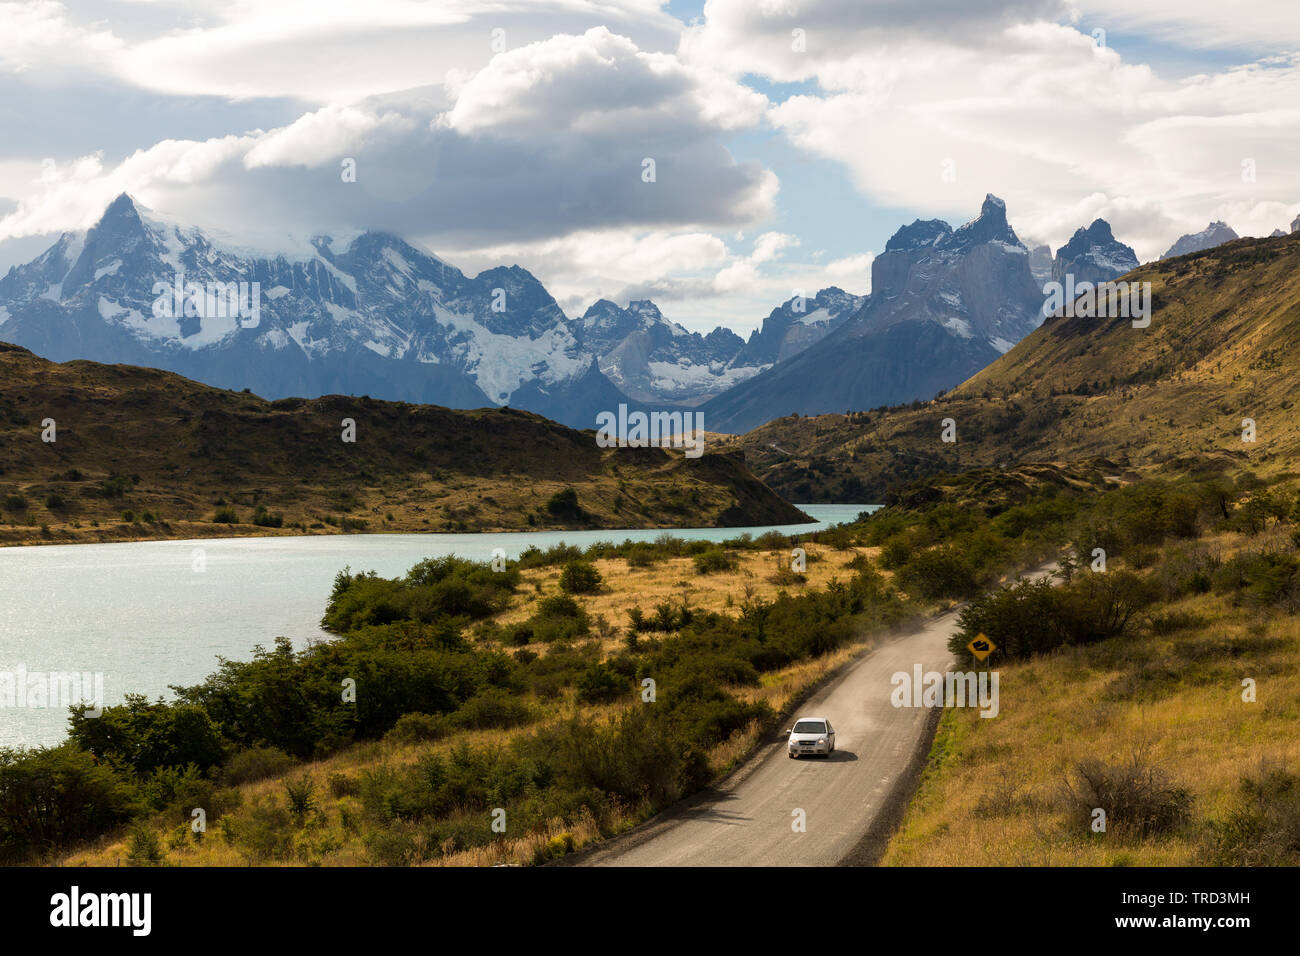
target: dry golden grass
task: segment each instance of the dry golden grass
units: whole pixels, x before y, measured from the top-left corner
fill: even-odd
[[[356,813],[360,806],[356,796],[335,794],[329,785],[332,777],[360,778],[361,773],[409,767],[426,754],[446,754],[455,746],[487,747],[508,745],[512,739],[580,715],[599,721],[611,721],[627,709],[627,705],[579,705],[570,694],[548,702],[529,697],[540,717],[533,725],[505,730],[467,731],[437,742],[405,743],[389,740],[361,743],[329,757],[296,766],[285,774],[237,786],[239,807],[249,807],[261,800],[286,805],[285,782],[309,779],[315,784],[315,811],[295,839],[295,858],[281,862],[255,859],[223,837],[220,820],[196,843],[183,822],[155,820],[150,827],[161,841],[167,865],[202,866],[297,865],[356,866],[374,862],[359,834],[344,824],[344,815]],[[754,595],[769,600],[780,588],[769,580],[776,563],[770,552],[740,553],[741,566],[733,573],[699,577],[690,559],[672,559],[648,569],[628,569],[622,559],[596,562],[606,580],[606,592],[578,598],[591,613],[626,618],[619,610],[640,602],[649,609],[657,600],[680,599],[685,581],[694,607],[736,615],[748,585]],[[426,846],[422,865],[480,866],[532,864],[550,840],[569,840],[574,850],[601,838],[594,820],[587,819],[568,826],[558,819],[543,829],[486,846],[443,855]],[[821,658],[799,662],[764,675],[758,687],[731,688],[739,698],[764,701],[780,713],[834,669],[870,647],[871,638],[864,638]],[[124,829],[59,859],[60,866],[125,866],[131,835]],[[848,578],[852,572],[842,566],[856,553],[809,545],[808,584],[786,588],[795,591],[824,584],[833,577]],[[504,622],[523,619],[540,597],[558,593],[558,569],[542,568],[525,572],[524,599],[497,617]],[[709,760],[720,776],[742,763],[761,738],[761,729],[756,723],[713,749]],[[650,816],[645,806],[624,807],[612,826],[617,833],[630,828]],[[618,637],[604,641],[607,652],[619,645]],[[543,585],[540,594],[532,591],[533,581]]]
[[[602,642],[604,651],[619,647],[629,608],[638,607],[649,616],[659,604],[667,602],[677,608],[685,600],[696,611],[725,613],[734,616],[746,599],[772,600],[782,589],[794,595],[824,588],[833,578],[846,581],[856,573],[845,565],[859,554],[874,558],[880,548],[857,547],[841,550],[806,542],[807,563],[804,583],[779,583],[773,579],[778,567],[790,565],[790,551],[732,551],[738,563],[735,571],[701,575],[689,557],[670,558],[646,568],[630,567],[623,558],[602,559],[592,562],[605,580],[601,593],[574,596],[594,620],[602,616],[617,632]],[[520,623],[536,612],[539,601],[562,593],[559,586],[561,567],[525,569],[520,588],[510,607],[495,619],[501,625]]]
[[[1174,608],[1204,617],[1204,626],[1165,637],[1148,636],[1065,650],[1031,662],[999,666],[1001,715],[989,721],[970,709],[945,712],[922,784],[883,861],[887,865],[961,866],[1088,865],[1189,865],[1206,863],[1211,839],[1209,821],[1221,817],[1234,800],[1240,781],[1268,760],[1300,771],[1300,621],[1288,615],[1233,609],[1222,596],[1206,595],[1182,601]],[[1091,756],[1118,765],[1136,754],[1192,793],[1192,822],[1170,835],[1145,839],[1092,833],[1068,813],[1061,791],[1076,762]],[[1167,667],[1167,692],[1136,699],[1123,688],[1136,675],[1155,674]],[[1257,680],[1257,702],[1242,702],[1243,678]]]

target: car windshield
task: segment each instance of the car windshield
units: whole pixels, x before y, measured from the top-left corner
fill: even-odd
[[[796,723],[792,732],[798,734],[820,734],[825,732],[826,724],[822,721],[803,720]]]

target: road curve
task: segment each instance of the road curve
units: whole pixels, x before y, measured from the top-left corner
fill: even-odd
[[[891,705],[892,676],[899,671],[912,674],[916,663],[925,671],[945,671],[952,659],[946,643],[958,624],[955,610],[932,620],[910,634],[888,641],[851,664],[840,677],[811,696],[798,713],[828,717],[836,731],[836,752],[828,758],[787,758],[784,741],[766,745],[740,770],[702,798],[669,810],[642,827],[601,845],[575,862],[579,865],[630,866],[744,866],[835,865],[857,845],[885,804],[895,780],[904,773],[928,726],[926,707],[895,707]],[[804,811],[805,831],[795,831],[796,810]]]
[[[571,863],[583,866],[830,866],[841,862],[852,852],[887,807],[893,788],[927,733],[929,710],[923,707],[896,707],[891,704],[892,678],[897,672],[945,671],[953,661],[946,642],[957,629],[958,611],[954,610],[932,619],[912,632],[884,643],[849,665],[841,675],[812,695],[798,713],[828,717],[836,731],[836,752],[829,758],[787,758],[784,740],[763,746],[738,770],[717,787],[668,810],[642,826],[579,855]],[[1056,569],[1054,563],[1022,577],[1041,578]],[[796,810],[803,810],[804,831],[795,830]]]

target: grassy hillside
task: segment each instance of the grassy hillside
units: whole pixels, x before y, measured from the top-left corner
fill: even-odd
[[[1185,471],[1207,461],[1248,465],[1264,476],[1285,470],[1300,451],[1300,418],[1292,412],[1300,351],[1300,234],[1268,239],[1243,239],[1211,250],[1145,265],[1124,278],[1151,282],[1153,306],[1150,328],[1134,329],[1128,319],[1052,318],[996,362],[961,386],[931,402],[844,414],[778,419],[729,443],[744,450],[755,473],[783,494],[802,500],[880,500],[888,488],[922,475],[970,468],[1101,459],[1116,473],[1157,468]],[[944,418],[955,421],[957,442],[940,441]],[[1256,422],[1256,441],[1242,441],[1244,418]]]
[[[1085,865],[1089,866],[1294,865],[1300,861],[1300,671],[1300,535],[1294,519],[1271,521],[1255,532],[1218,529],[1131,553],[1106,574],[1132,573],[1149,587],[1145,606],[1119,634],[1022,659],[1003,659],[995,665],[1000,674],[1000,717],[987,721],[968,708],[945,711],[921,787],[883,861],[888,865],[965,866]],[[1097,808],[1107,812],[1104,832],[1093,827]],[[1006,637],[994,629],[989,636],[1006,648]],[[1052,625],[1048,614],[1036,623],[1040,630]]]
[[[807,518],[751,476],[739,455],[707,453],[696,461],[666,449],[599,449],[592,435],[562,426],[530,413],[509,409],[458,410],[339,396],[274,401],[206,386],[167,372],[79,361],[57,364],[0,342],[0,543],[87,541],[248,534],[402,531],[415,532],[601,527],[737,526],[800,522]],[[343,441],[344,419],[355,421],[355,443]],[[47,418],[55,421],[54,443],[41,440]]]

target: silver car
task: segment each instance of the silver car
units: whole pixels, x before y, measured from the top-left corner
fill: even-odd
[[[828,719],[821,717],[805,717],[797,720],[790,732],[787,747],[788,756],[793,759],[803,755],[813,755],[828,756],[835,749],[835,733]]]

